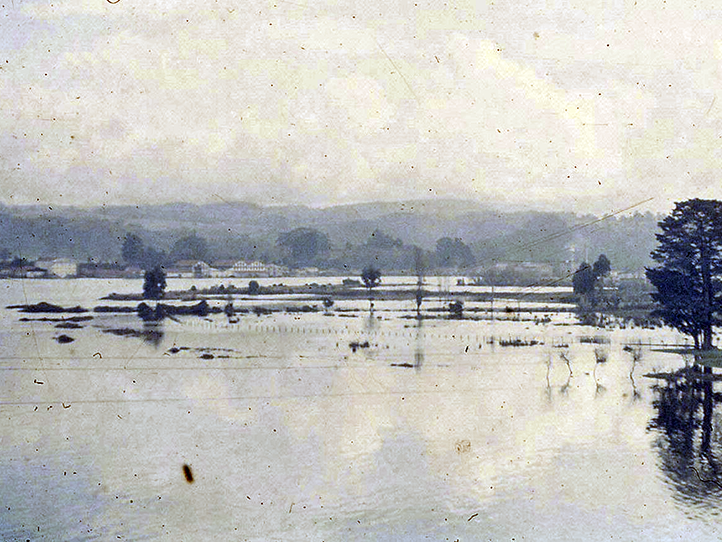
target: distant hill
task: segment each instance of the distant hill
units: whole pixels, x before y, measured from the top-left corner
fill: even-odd
[[[302,206],[262,206],[241,202],[223,202],[201,205],[179,204],[125,206],[107,206],[91,208],[26,206],[0,206],[0,248],[24,257],[58,256],[107,261],[119,261],[123,236],[129,231],[139,234],[147,244],[167,251],[178,238],[193,233],[205,238],[218,258],[250,257],[273,258],[278,233],[301,227],[309,227],[325,232],[334,247],[363,244],[377,228],[407,245],[415,244],[427,250],[433,250],[437,240],[443,237],[459,238],[470,247],[480,264],[495,260],[556,262],[573,259],[580,261],[587,253],[592,260],[600,253],[606,253],[616,269],[638,270],[650,264],[649,252],[654,248],[658,217],[648,213],[622,215],[594,223],[597,217],[576,215],[566,212],[505,211],[474,202],[444,199],[415,201],[369,203],[318,208]]]

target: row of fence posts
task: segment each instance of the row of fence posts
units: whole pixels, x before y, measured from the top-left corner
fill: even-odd
[[[610,344],[610,340],[603,336],[535,336],[513,335],[486,335],[446,333],[437,333],[410,329],[406,331],[386,331],[340,328],[253,324],[241,324],[219,323],[201,319],[190,324],[184,321],[184,326],[189,325],[203,329],[214,330],[242,331],[252,333],[268,333],[310,335],[336,335],[380,337],[398,337],[412,339],[424,338],[469,341],[482,345],[497,345],[501,342],[505,342],[512,348],[516,342],[519,346],[525,346],[533,342],[537,345],[548,345],[554,347],[562,347],[575,343],[590,344],[599,346]],[[621,342],[625,345],[647,347],[656,347],[677,348],[690,347],[689,343],[670,342],[650,337]]]

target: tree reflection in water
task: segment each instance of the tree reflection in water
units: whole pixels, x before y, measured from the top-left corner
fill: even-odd
[[[651,387],[655,395],[653,403],[656,412],[647,429],[658,433],[653,445],[659,456],[659,466],[667,482],[675,491],[675,497],[697,507],[713,507],[722,503],[722,473],[719,468],[722,455],[722,442],[719,416],[714,413],[715,406],[722,398],[722,394],[714,391],[714,382],[709,374],[704,374],[696,368],[680,370],[667,376],[667,383]]]
[[[547,355],[546,368],[546,385],[545,389],[547,402],[550,404],[552,403],[552,389],[550,379],[550,374],[552,366],[552,359],[551,354]]]
[[[560,357],[565,363],[568,369],[568,376],[566,381],[564,385],[560,389],[560,393],[563,395],[567,395],[569,390],[573,373],[570,360],[567,352],[560,352]]]
[[[162,326],[162,323],[151,323],[145,322],[141,334],[143,341],[152,345],[156,348],[159,347],[163,339],[164,334]]]
[[[103,332],[126,338],[139,338],[156,348],[158,348],[162,342],[164,335],[162,324],[161,322],[144,322],[142,329],[130,328],[108,328],[102,329]]]
[[[415,347],[414,348],[414,367],[417,372],[420,371],[425,359],[425,352],[423,328],[423,320],[420,316],[416,321]]]

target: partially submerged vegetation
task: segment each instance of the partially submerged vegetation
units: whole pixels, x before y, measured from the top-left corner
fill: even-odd
[[[722,202],[707,200],[692,200],[678,204],[670,216],[660,222],[659,248],[651,254],[659,267],[647,270],[648,279],[654,287],[642,280],[610,283],[611,261],[602,253],[592,265],[584,263],[572,274],[573,292],[532,287],[495,294],[494,289],[482,291],[466,288],[452,292],[440,286],[438,293],[424,287],[424,264],[418,254],[416,260],[418,282],[415,287],[382,287],[382,272],[374,265],[365,266],[358,280],[348,278],[340,284],[313,283],[291,286],[280,283],[264,286],[252,279],[244,288],[231,284],[166,292],[166,276],[163,267],[156,263],[147,266],[142,293],[107,295],[103,300],[118,302],[138,302],[137,306],[119,305],[99,305],[92,310],[97,314],[134,314],[147,323],[190,316],[204,318],[225,313],[230,324],[238,323],[242,315],[252,313],[258,317],[280,312],[288,314],[321,313],[325,316],[352,316],[361,312],[359,308],[338,307],[338,302],[368,299],[371,318],[377,301],[408,301],[410,306],[395,310],[400,318],[474,320],[492,319],[532,322],[536,325],[570,325],[551,318],[554,314],[574,312],[579,324],[599,328],[635,326],[653,328],[666,324],[693,338],[697,349],[711,350],[713,327],[722,323],[719,315],[722,311]],[[65,307],[43,301],[35,304],[8,306],[25,313],[88,313],[88,309],[79,306]],[[301,259],[297,239],[314,238],[317,251],[323,252],[327,243],[312,232],[300,229],[287,239],[287,249]],[[538,341],[519,338],[497,341],[501,347],[535,346]],[[76,320],[46,318],[59,328],[78,329],[82,327]],[[581,336],[580,343],[608,344],[608,337]],[[125,256],[150,254],[129,241]],[[607,362],[607,351],[597,347],[594,352],[597,363]],[[352,351],[367,347],[367,343],[350,343]],[[442,244],[449,251],[457,245],[450,241]],[[640,358],[636,350],[631,350],[635,362]],[[306,254],[309,264],[314,258]]]

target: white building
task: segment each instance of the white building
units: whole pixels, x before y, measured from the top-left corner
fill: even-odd
[[[182,260],[176,262],[167,269],[167,277],[192,278],[207,278],[224,276],[219,270],[211,266],[206,262],[198,260]]]
[[[274,277],[283,276],[287,273],[284,267],[272,264],[268,264],[258,261],[249,262],[243,261],[237,261],[224,273],[229,277]]]
[[[219,270],[202,261],[197,261],[192,267],[193,277],[198,278],[205,278],[218,277],[222,275]]]
[[[38,268],[46,270],[49,276],[61,278],[76,276],[78,272],[78,263],[74,260],[70,259],[60,258],[61,259],[45,260],[40,260],[36,261],[35,266]]]

